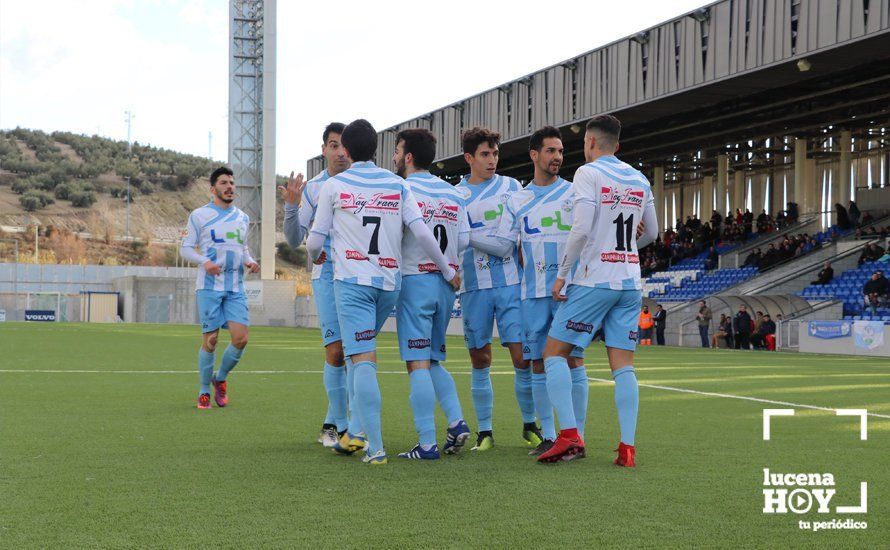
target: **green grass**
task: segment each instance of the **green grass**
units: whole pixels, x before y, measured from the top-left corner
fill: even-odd
[[[886,547],[890,534],[890,419],[869,417],[869,441],[858,440],[858,419],[837,417],[832,412],[800,409],[795,417],[774,419],[771,442],[762,441],[762,409],[777,405],[642,387],[636,470],[611,465],[618,436],[611,384],[591,382],[587,428],[588,459],[552,467],[535,464],[520,437],[520,424],[508,355],[498,348],[494,368],[496,450],[447,458],[431,464],[392,460],[386,467],[368,467],[357,458],[336,456],[315,442],[326,404],[320,372],[323,356],[317,331],[255,327],[242,363],[230,378],[231,406],[209,411],[195,410],[197,330],[194,326],[37,324],[1,323],[0,338],[0,547],[419,547],[683,546],[688,547]],[[870,358],[644,347],[638,354],[637,373],[641,383],[839,408],[867,408],[870,412],[890,416],[890,360]],[[832,506],[858,504],[859,481],[869,481],[869,513],[855,519],[868,521],[868,530],[807,532],[798,529],[798,521],[854,517],[834,514],[762,515],[762,468],[777,472],[832,472],[838,483]],[[380,373],[385,441],[391,456],[416,442],[408,401],[408,376]],[[475,425],[469,390],[468,361],[460,340],[451,340],[449,368],[455,375],[467,421]],[[380,372],[402,372],[394,336],[380,338]],[[598,344],[588,350],[588,376],[608,379],[604,348]],[[437,422],[443,440],[444,418]]]

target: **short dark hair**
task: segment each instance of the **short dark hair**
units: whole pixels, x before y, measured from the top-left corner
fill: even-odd
[[[561,132],[555,127],[547,125],[539,129],[532,134],[529,141],[529,151],[533,150],[540,152],[543,147],[544,139],[551,138],[562,139]]]
[[[357,119],[346,126],[341,135],[341,141],[343,145],[347,150],[351,159],[356,162],[373,160],[376,152],[378,139],[376,131],[370,123],[364,119]]]
[[[464,153],[474,155],[481,144],[486,143],[493,148],[498,146],[501,138],[500,134],[489,129],[477,126],[464,131],[461,136],[462,149]]]
[[[413,159],[413,163],[415,167],[424,170],[428,169],[435,157],[436,147],[437,140],[433,133],[426,129],[420,128],[402,130],[397,134],[396,143],[404,142],[403,149],[404,154],[412,153]]]
[[[326,127],[323,133],[323,143],[326,144],[331,133],[337,134],[342,136],[342,134],[345,128],[345,124],[338,122],[330,122]]]
[[[586,126],[586,131],[597,131],[609,138],[614,139],[614,143],[617,144],[620,138],[621,124],[617,118],[611,115],[600,115],[591,119]]]
[[[229,168],[225,166],[222,166],[217,168],[211,173],[210,178],[210,186],[214,186],[220,176],[225,175],[234,176],[233,171]]]

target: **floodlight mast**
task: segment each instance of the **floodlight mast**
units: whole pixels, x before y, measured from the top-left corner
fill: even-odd
[[[276,219],[275,201],[276,183],[275,169],[276,53],[277,0],[229,0],[229,70],[228,163],[233,171],[238,192],[235,203],[251,218],[248,244],[252,253],[261,263],[261,279],[274,279],[275,264],[274,249]]]

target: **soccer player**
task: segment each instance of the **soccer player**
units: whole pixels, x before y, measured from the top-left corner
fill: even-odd
[[[552,290],[554,300],[566,302],[555,314],[544,352],[544,360],[548,393],[557,412],[561,431],[553,446],[537,458],[542,462],[555,462],[585,456],[585,446],[576,422],[572,392],[572,381],[567,359],[574,346],[587,347],[598,328],[603,327],[608,358],[615,385],[615,397],[621,435],[616,465],[634,467],[635,435],[638,407],[638,388],[633,366],[633,358],[637,336],[637,322],[642,300],[638,249],[653,241],[657,235],[654,201],[649,183],[640,172],[616,158],[621,126],[616,117],[605,115],[593,118],[587,125],[584,141],[585,164],[576,171],[573,184],[575,192],[574,221]],[[642,218],[644,231],[638,243],[634,231]],[[577,262],[578,266],[566,291],[566,279]]]
[[[491,239],[478,239],[477,246],[495,256],[508,255],[518,240],[523,260],[521,287],[522,330],[524,335],[523,358],[532,362],[532,386],[535,409],[541,424],[543,440],[530,454],[539,455],[552,447],[556,437],[553,409],[547,391],[542,353],[553,316],[560,304],[552,299],[550,291],[553,285],[573,220],[573,192],[571,183],[559,177],[558,173],[563,161],[564,148],[559,130],[551,126],[546,126],[533,133],[529,141],[529,154],[534,166],[534,178],[531,184],[509,197],[497,230]],[[571,352],[570,363],[574,410],[579,430],[582,434],[586,415],[589,387],[583,360],[583,348],[577,348]]]
[[[345,369],[339,322],[334,301],[333,282],[333,267],[330,255],[330,237],[324,242],[324,251],[313,267],[311,280],[325,351],[325,363],[323,369],[323,381],[328,400],[327,412],[318,441],[326,447],[334,447],[348,429],[347,367]],[[338,122],[329,123],[323,133],[322,153],[326,162],[326,169],[304,184],[302,173],[294,177],[292,172],[286,186],[278,187],[285,202],[284,232],[289,245],[293,248],[300,246],[307,235],[315,217],[317,201],[321,188],[329,178],[342,172],[349,167],[349,161],[341,142],[341,135],[346,125]],[[360,436],[362,432],[355,418],[350,420],[353,424],[351,432]]]
[[[391,172],[376,166],[372,161],[377,148],[377,133],[368,121],[360,119],[347,125],[340,138],[352,163],[348,170],[329,179],[319,194],[315,220],[307,242],[309,253],[313,261],[320,257],[325,239],[331,235],[331,251],[334,263],[334,292],[343,340],[344,352],[351,359],[354,370],[353,380],[354,408],[367,435],[368,447],[363,462],[371,464],[385,464],[388,460],[383,444],[380,415],[381,398],[376,376],[376,336],[396,303],[401,285],[403,226],[407,227],[425,253],[429,255],[444,277],[456,288],[460,283],[460,278],[442,253],[434,236],[424,223],[415,198],[402,179]]]
[[[226,167],[219,167],[210,176],[211,202],[191,212],[188,219],[187,232],[179,254],[186,260],[199,266],[196,286],[197,304],[201,320],[203,339],[198,355],[198,366],[200,383],[197,407],[201,409],[211,409],[210,386],[214,387],[214,400],[219,408],[228,405],[227,376],[240,360],[248,340],[249,315],[243,284],[244,267],[251,273],[259,272],[259,265],[252,257],[248,248],[249,217],[232,204],[235,196],[235,183],[232,170]],[[215,353],[220,328],[228,328],[232,340],[224,351],[218,371],[214,375]]]
[[[471,433],[464,419],[454,380],[441,363],[446,357],[446,333],[455,301],[455,290],[443,279],[437,266],[418,245],[414,236],[408,233],[402,241],[403,256],[402,285],[397,306],[397,328],[401,357],[405,361],[410,379],[410,402],[419,439],[418,446],[398,456],[411,459],[438,459],[440,455],[436,444],[435,405],[437,399],[449,423],[443,453],[454,454],[460,451]],[[456,271],[459,267],[459,256],[469,243],[469,227],[462,194],[448,183],[430,174],[429,167],[435,157],[436,137],[426,129],[407,129],[397,135],[393,161],[397,175],[407,178],[405,184],[414,194],[424,221],[438,242],[439,248]]]
[[[520,315],[520,265],[515,245],[506,256],[492,255],[484,251],[484,240],[496,230],[509,196],[521,190],[521,186],[517,180],[497,174],[500,135],[486,128],[474,127],[462,133],[462,146],[464,157],[470,168],[470,175],[462,179],[458,186],[465,193],[466,207],[470,225],[470,246],[463,254],[463,284],[460,297],[463,317],[465,338],[472,365],[471,392],[479,426],[476,445],[471,450],[486,451],[494,447],[492,424],[493,393],[490,375],[492,328],[496,319],[502,345],[508,348],[515,370],[514,389],[523,419],[522,438],[534,448],[543,441],[535,420],[535,409],[532,389],[531,370],[523,358]]]

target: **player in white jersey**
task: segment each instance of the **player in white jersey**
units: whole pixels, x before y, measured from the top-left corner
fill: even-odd
[[[406,363],[411,389],[409,398],[419,439],[418,445],[398,456],[405,458],[427,460],[440,458],[436,440],[435,405],[438,400],[448,421],[446,440],[442,450],[447,454],[459,453],[471,433],[464,419],[454,380],[441,363],[446,357],[446,333],[455,303],[455,290],[442,278],[436,265],[417,243],[411,233],[405,235],[402,244],[403,260],[402,285],[397,306],[397,327],[401,357]],[[424,221],[437,240],[441,251],[455,270],[459,269],[459,256],[469,243],[469,225],[462,194],[448,183],[430,174],[429,169],[436,153],[436,137],[427,129],[407,129],[397,135],[393,162],[397,175],[407,178],[405,184],[415,196]]]
[[[376,376],[376,336],[396,304],[401,284],[403,227],[407,227],[425,253],[429,255],[444,277],[456,287],[460,285],[460,278],[440,249],[432,233],[423,222],[415,197],[400,177],[375,165],[372,160],[377,148],[377,133],[367,120],[359,119],[349,124],[342,133],[342,143],[353,163],[348,170],[332,178],[324,185],[318,198],[316,217],[306,245],[313,260],[321,256],[325,239],[331,235],[331,251],[334,263],[334,289],[345,354],[351,359],[355,372],[353,379],[354,408],[367,435],[368,449],[363,461],[370,464],[385,464],[387,460],[382,438],[380,416],[380,394]]]
[[[472,450],[483,451],[491,449],[494,445],[492,426],[493,391],[490,377],[492,328],[496,319],[502,345],[509,349],[515,372],[514,387],[523,420],[522,436],[529,445],[535,447],[543,441],[536,423],[530,368],[522,353],[522,336],[520,316],[520,264],[515,245],[506,256],[492,255],[484,251],[482,241],[497,229],[508,198],[521,190],[518,180],[496,174],[500,135],[485,128],[474,127],[461,134],[464,157],[470,168],[470,175],[461,180],[457,187],[464,192],[470,227],[470,246],[463,254],[463,284],[460,297],[465,338],[472,365],[471,392],[479,426],[477,441]]]
[[[537,459],[542,462],[556,462],[585,456],[585,443],[578,431],[573,407],[572,384],[567,359],[574,346],[587,347],[598,329],[603,327],[608,357],[615,385],[615,397],[621,435],[616,465],[634,467],[635,433],[638,409],[638,388],[633,366],[633,358],[637,337],[637,321],[642,299],[638,250],[655,240],[657,234],[654,201],[649,183],[640,172],[616,158],[621,125],[615,117],[604,115],[588,121],[584,142],[585,164],[577,170],[574,178],[575,200],[573,225],[552,291],[555,300],[565,302],[555,315],[544,352],[548,392],[558,415],[561,431],[554,445]],[[642,220],[644,232],[638,243],[635,230]],[[577,262],[577,267],[566,290],[566,279]]]
[[[180,251],[182,258],[199,266],[196,287],[198,309],[201,318],[203,339],[198,358],[200,384],[198,402],[198,409],[210,409],[210,386],[214,387],[216,405],[223,408],[228,404],[227,375],[237,364],[248,341],[249,323],[248,309],[243,284],[244,267],[252,273],[259,272],[259,265],[251,256],[248,247],[249,218],[246,214],[233,205],[235,186],[233,173],[228,167],[220,167],[210,175],[212,202],[191,212],[188,219],[187,232]],[[215,353],[220,328],[228,328],[232,340],[224,352],[218,372],[214,375]]]
[[[563,145],[559,129],[546,125],[532,134],[529,141],[529,154],[534,166],[534,179],[527,187],[509,197],[497,230],[485,243],[484,249],[494,255],[501,256],[509,253],[518,241],[523,263],[521,286],[521,304],[523,337],[523,358],[532,362],[532,386],[535,409],[540,420],[543,440],[530,454],[539,455],[551,447],[556,438],[553,410],[547,392],[542,353],[552,319],[560,304],[552,299],[551,291],[573,220],[574,193],[571,183],[559,177],[558,173],[563,161]],[[583,349],[576,348],[570,359],[576,417],[582,434],[587,404],[588,382],[583,362]]]
[[[323,369],[323,382],[328,400],[328,408],[318,441],[326,447],[335,447],[342,436],[347,432],[348,422],[353,422],[351,433],[361,434],[362,430],[357,425],[357,418],[348,418],[347,371],[344,364],[344,357],[338,318],[334,301],[333,282],[333,264],[330,257],[330,237],[325,241],[323,254],[312,268],[312,287],[322,335],[322,342],[325,349],[325,361]],[[286,185],[279,188],[285,203],[284,231],[288,244],[293,248],[300,246],[308,234],[315,216],[317,201],[321,188],[328,179],[346,170],[349,166],[347,155],[341,144],[341,135],[346,125],[338,122],[329,123],[323,133],[322,153],[326,163],[326,169],[305,183],[302,174],[291,175]]]

